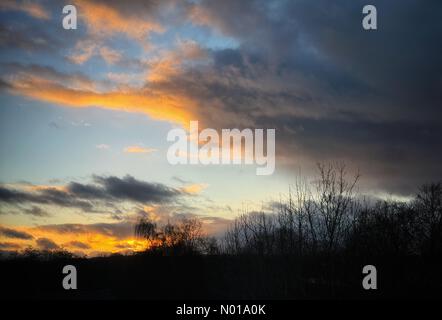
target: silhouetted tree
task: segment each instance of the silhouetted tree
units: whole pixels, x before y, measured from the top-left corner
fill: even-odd
[[[324,165],[318,164],[319,177],[313,184],[313,189],[302,179],[296,182],[294,193],[290,190],[288,200],[279,204],[278,212],[269,214],[257,213],[243,214],[237,218],[227,232],[224,240],[227,253],[278,254],[302,254],[308,252],[315,252],[320,249],[330,253],[342,246],[346,235],[349,231],[352,217],[358,210],[355,187],[359,178],[359,174],[348,180],[344,165]]]
[[[422,250],[427,254],[442,254],[442,182],[438,183],[426,184],[421,187],[417,195],[414,203],[416,211],[419,213],[419,224],[420,228],[419,232],[419,236],[422,240]]]
[[[159,252],[165,255],[177,255],[200,254],[207,253],[207,249],[215,253],[216,240],[207,238],[202,231],[202,224],[200,220],[196,218],[182,218],[177,220],[173,223],[169,221],[168,223],[159,227],[153,222],[143,217],[135,226],[135,236],[146,239],[148,242],[148,251],[153,252]]]
[[[155,223],[146,218],[141,218],[138,222],[135,227],[135,235],[138,237],[144,238],[149,241],[156,239],[158,235],[156,231],[157,227]]]

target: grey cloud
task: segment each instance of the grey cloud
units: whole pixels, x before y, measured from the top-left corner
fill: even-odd
[[[64,192],[54,189],[47,189],[41,190],[36,193],[32,193],[18,190],[10,189],[4,186],[0,186],[0,202],[12,204],[37,203],[40,204],[52,204],[67,207],[73,207],[80,208],[86,211],[94,209],[91,203],[84,201],[75,199]]]
[[[53,241],[47,238],[40,238],[36,240],[36,243],[39,248],[43,250],[53,250],[61,248]]]
[[[97,233],[118,238],[121,239],[127,237],[133,236],[134,228],[133,230],[134,225],[132,222],[124,221],[123,222],[113,223],[106,223],[84,224],[68,224],[46,225],[36,227],[41,230],[62,233],[78,234]]]
[[[12,238],[24,240],[28,240],[33,239],[33,236],[30,234],[25,232],[19,231],[13,229],[7,228],[0,226],[0,235],[1,235],[8,238]]]
[[[0,203],[18,206],[29,204],[55,205],[63,207],[73,208],[77,208],[87,212],[104,212],[109,213],[109,209],[114,214],[119,212],[117,205],[122,202],[127,201],[142,203],[170,203],[174,201],[182,194],[179,190],[171,188],[159,183],[154,183],[138,180],[131,176],[127,176],[120,178],[113,176],[104,177],[95,175],[93,178],[94,184],[83,184],[76,182],[72,182],[66,185],[66,190],[62,190],[54,188],[47,188],[31,192],[9,188],[5,186],[0,185]],[[39,208],[34,206],[30,208],[21,208],[22,212],[38,216],[43,216],[47,215]]]
[[[21,246],[19,244],[10,242],[0,242],[0,250],[17,250],[21,248]]]
[[[138,180],[129,175],[122,178],[120,178],[113,176],[108,177],[94,176],[94,181],[103,187],[107,195],[118,199],[142,202],[158,203],[167,202],[181,194],[179,191],[158,183],[152,183]]]
[[[80,241],[72,241],[66,244],[74,247],[75,247],[79,249],[90,249],[90,246],[87,244]]]
[[[39,207],[35,206],[30,207],[32,208],[23,208],[23,210],[22,211],[27,214],[38,217],[46,217],[50,216],[50,215]]]
[[[72,182],[68,184],[68,187],[69,193],[73,194],[78,197],[80,198],[89,199],[109,199],[109,197],[103,189],[97,186],[93,185],[89,185],[81,184],[76,182]]]

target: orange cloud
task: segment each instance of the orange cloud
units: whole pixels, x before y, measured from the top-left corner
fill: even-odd
[[[180,63],[178,60],[171,58],[164,58],[166,59],[161,59],[157,61],[150,63],[149,73],[147,79],[151,82],[158,82],[165,81],[170,78],[179,74],[181,67]]]
[[[193,184],[186,186],[182,187],[181,190],[186,193],[191,194],[198,194],[208,187],[208,184],[200,183],[198,184]]]
[[[140,146],[135,145],[133,146],[129,146],[124,149],[124,152],[127,153],[150,153],[156,151],[156,149],[149,148],[145,148]]]
[[[25,96],[34,99],[67,106],[81,108],[94,106],[114,110],[145,113],[154,119],[170,121],[187,126],[197,105],[189,98],[183,95],[177,94],[169,94],[159,90],[139,89],[129,89],[122,91],[97,92],[91,90],[70,88],[48,80],[32,75],[21,76],[23,77],[12,77],[9,83],[9,88],[13,93]]]
[[[191,41],[179,41],[176,50],[167,51],[162,53],[161,57],[157,59],[153,59],[148,63],[149,69],[147,80],[151,82],[157,82],[166,81],[181,73],[183,69],[183,63],[186,61],[190,61],[203,60],[208,58],[208,53],[195,42]]]
[[[30,191],[35,191],[50,190],[54,190],[63,192],[67,192],[68,191],[66,187],[66,186],[47,185],[31,185],[27,186],[25,185],[21,187],[23,188],[22,189]]]
[[[78,13],[85,21],[88,29],[92,34],[102,36],[110,36],[116,33],[121,33],[138,40],[145,40],[146,36],[151,32],[162,32],[163,28],[158,23],[144,19],[134,15],[128,16],[123,15],[120,11],[110,6],[104,4],[91,1],[79,0],[73,1],[78,7]]]
[[[89,60],[94,54],[95,56],[97,46],[96,43],[90,40],[81,40],[76,43],[74,50],[76,50],[75,51],[67,57],[70,61],[76,64],[82,64]]]

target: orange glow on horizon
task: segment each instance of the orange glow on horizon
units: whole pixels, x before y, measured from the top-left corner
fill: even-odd
[[[135,252],[139,252],[149,248],[153,245],[147,240],[133,237],[124,237],[120,238],[96,232],[66,232],[51,230],[47,230],[37,227],[17,227],[13,230],[24,232],[33,236],[33,239],[24,240],[22,239],[10,239],[0,235],[0,241],[4,244],[10,244],[16,247],[13,249],[20,251],[30,247],[37,249],[43,249],[38,246],[37,240],[42,239],[47,239],[55,243],[59,247],[56,249],[64,249],[74,253],[89,256],[94,256],[104,254]]]

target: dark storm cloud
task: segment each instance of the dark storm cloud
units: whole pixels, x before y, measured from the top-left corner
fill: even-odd
[[[107,177],[97,176],[93,176],[94,184],[83,184],[75,182],[70,182],[64,189],[59,189],[54,187],[44,188],[38,188],[34,191],[16,190],[0,184],[0,203],[15,205],[21,205],[29,203],[33,204],[54,205],[71,208],[79,208],[86,212],[107,212],[107,209],[102,209],[102,207],[114,209],[113,213],[120,212],[116,206],[120,202],[127,201],[156,204],[161,203],[168,203],[173,201],[182,194],[179,190],[174,189],[158,183],[152,183],[135,179],[134,177],[128,175],[122,178],[111,176]],[[21,208],[24,213],[40,216],[45,216],[45,213],[39,208],[34,206],[31,208]]]
[[[25,232],[20,231],[0,226],[0,235],[1,235],[8,238],[13,238],[17,239],[28,240],[33,239],[33,236]]]
[[[418,1],[405,1],[398,3],[374,1],[379,13],[379,31],[366,32],[361,26],[363,1],[342,2],[318,1],[274,2],[252,1],[203,1],[201,5],[213,26],[228,35],[238,39],[241,44],[239,48],[213,52],[217,73],[213,78],[221,79],[230,75],[231,85],[215,87],[216,81],[209,81],[204,90],[199,90],[213,96],[225,97],[223,107],[229,109],[236,107],[239,111],[246,102],[255,102],[254,106],[275,107],[286,114],[300,109],[310,115],[334,116],[349,113],[381,120],[399,120],[410,119],[423,121],[436,121],[435,116],[442,116],[439,106],[442,96],[442,49],[439,45],[442,32],[442,24],[439,14],[442,4],[434,1],[424,6]],[[247,87],[239,85],[241,78],[251,84]],[[232,66],[236,69],[238,79],[233,79]],[[183,76],[186,80],[195,70]],[[241,20],[235,12],[241,12]]]
[[[277,128],[277,156],[290,160],[291,166],[281,168],[293,170],[293,165],[303,167],[319,161],[338,161],[351,162],[360,170],[369,188],[404,194],[412,193],[421,182],[442,179],[442,148],[439,147],[442,135],[442,78],[442,20],[440,16],[442,5],[441,1],[422,2],[415,0],[397,2],[371,1],[378,9],[378,31],[364,31],[361,24],[364,1],[226,1],[207,0],[196,5],[199,16],[194,20],[237,40],[240,45],[235,48],[211,51],[213,64],[190,69],[167,82],[156,84],[163,89],[174,92],[186,92],[203,106],[197,113],[206,127],[222,128],[241,127]]]
[[[442,127],[434,124],[423,124],[410,121],[404,122],[376,122],[369,120],[362,120],[352,121],[336,119],[287,118],[289,119],[278,119],[277,123],[267,120],[262,123],[272,123],[274,127],[279,128],[280,144],[286,148],[279,150],[281,156],[286,158],[307,156],[318,161],[327,157],[332,160],[344,161],[355,170],[360,169],[363,180],[374,189],[397,192],[406,195],[416,192],[419,184],[430,181],[438,181],[442,179],[442,169],[440,165],[441,154],[440,146],[442,139]]]

